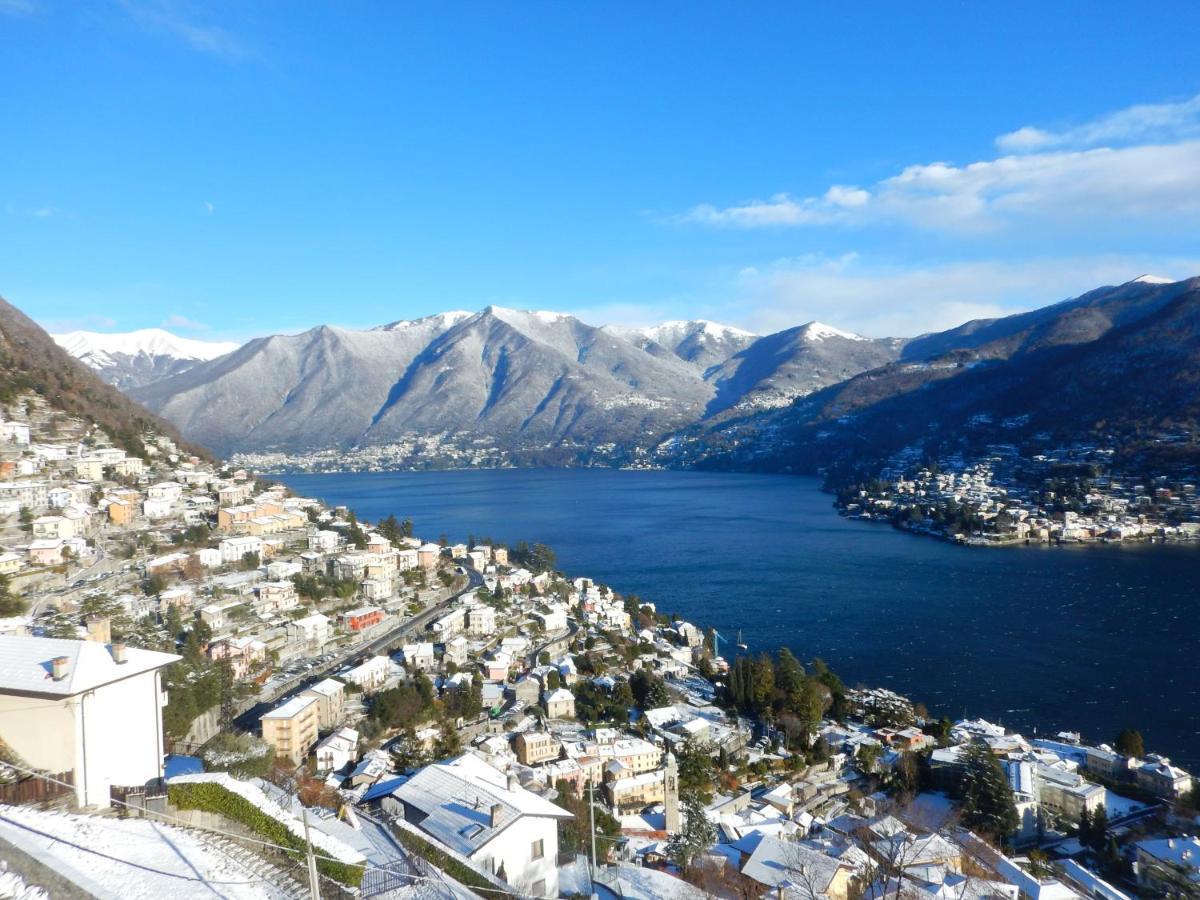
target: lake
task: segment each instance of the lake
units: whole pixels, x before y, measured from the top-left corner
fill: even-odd
[[[740,632],[753,653],[786,645],[803,659],[821,656],[847,683],[884,686],[924,703],[936,714],[981,716],[1033,734],[1075,729],[1093,741],[1111,742],[1122,726],[1141,729],[1148,748],[1200,769],[1200,547],[1152,545],[987,549],[961,547],[838,516],[814,479],[786,476],[578,469],[284,475],[281,479],[300,494],[351,507],[364,519],[411,518],[423,539],[489,537],[511,544],[521,539],[549,544],[557,552],[559,568],[573,577],[585,575],[705,626],[714,625],[731,644]]]

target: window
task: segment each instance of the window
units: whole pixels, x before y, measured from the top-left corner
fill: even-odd
[[[544,843],[542,839],[533,841],[531,847],[531,860],[537,860],[542,859],[544,855]]]
[[[536,897],[546,897],[546,884],[545,880],[535,881],[532,887],[532,894]]]

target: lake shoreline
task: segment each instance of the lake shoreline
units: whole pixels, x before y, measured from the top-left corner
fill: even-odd
[[[473,470],[410,473],[294,474],[281,479],[296,491],[351,508],[371,522],[390,514],[413,519],[419,535],[543,541],[555,549],[560,570],[588,576],[732,637],[741,628],[752,653],[773,652],[782,644],[804,659],[822,657],[849,682],[883,686],[958,718],[963,712],[1046,733],[1069,728],[1108,741],[1121,727],[1139,727],[1151,745],[1188,763],[1200,724],[1200,666],[1189,650],[1200,638],[1196,600],[1186,588],[1200,573],[1200,561],[1190,548],[1160,544],[1086,545],[1088,553],[966,553],[944,541],[916,541],[894,529],[869,528],[837,514],[817,479],[805,476],[684,471],[628,471],[590,468]]]

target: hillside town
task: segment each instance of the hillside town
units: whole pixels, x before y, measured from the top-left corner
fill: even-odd
[[[984,455],[969,458],[959,453],[930,462],[915,451],[895,455],[869,482],[852,484],[838,491],[838,507],[845,515],[892,523],[901,529],[977,546],[1200,540],[1200,502],[1195,471],[1145,475],[1138,469],[1117,463],[1115,449],[1086,444],[1055,448],[1030,454],[1014,445],[990,445]],[[1186,440],[1186,435],[1165,435],[1159,440],[1168,449],[1173,441]]]
[[[1074,733],[1027,737],[981,719],[950,721],[888,690],[849,687],[821,661],[745,653],[702,624],[682,621],[586,577],[562,575],[548,546],[418,535],[408,519],[367,522],[237,468],[195,456],[160,434],[123,442],[27,394],[0,408],[0,890],[0,896],[448,897],[815,898],[1111,898],[1200,896],[1200,792],[1192,775],[1146,746],[1132,727],[1099,744]],[[951,502],[1030,541],[1193,535],[1195,492],[1191,485],[1088,477],[1081,510],[1054,510],[1053,499],[1077,496],[1074,485],[1022,493],[995,460],[968,467],[891,474],[887,489],[859,495],[846,511],[888,517]],[[1042,461],[1046,474],[1090,461],[1066,455]]]

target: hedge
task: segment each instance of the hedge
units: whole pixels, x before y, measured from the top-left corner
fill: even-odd
[[[168,785],[168,801],[179,809],[194,809],[218,814],[247,827],[268,841],[291,849],[297,858],[303,859],[306,852],[305,843],[281,822],[263,812],[244,798],[215,783],[196,782]],[[314,847],[318,870],[323,874],[345,885],[358,886],[363,878],[363,868],[335,860]]]
[[[466,887],[487,891],[496,891],[496,885],[471,868],[410,831],[402,828],[392,828],[393,832],[403,846],[412,852]]]

